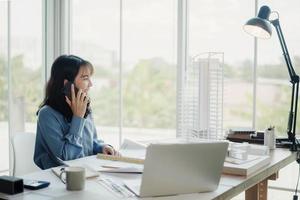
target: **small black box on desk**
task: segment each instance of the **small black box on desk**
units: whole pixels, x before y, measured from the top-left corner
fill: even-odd
[[[11,194],[15,194],[20,193],[24,191],[23,180],[23,179],[18,178],[11,176],[0,176],[0,192],[2,193]]]
[[[226,139],[233,142],[245,142],[257,144],[264,144],[264,132],[255,131],[254,129],[250,128],[231,128],[233,129],[229,129],[229,134],[228,134]]]

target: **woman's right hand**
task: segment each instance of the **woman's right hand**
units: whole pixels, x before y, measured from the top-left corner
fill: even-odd
[[[71,100],[66,96],[65,95],[66,101],[70,107],[72,111],[75,116],[83,118],[86,111],[87,106],[89,99],[89,98],[85,92],[83,92],[80,88],[79,91],[78,90],[77,95],[75,95],[74,84],[72,84],[71,87]]]

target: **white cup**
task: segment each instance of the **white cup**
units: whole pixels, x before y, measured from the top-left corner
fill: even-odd
[[[83,190],[85,186],[85,168],[81,167],[66,167],[61,169],[60,178],[62,182],[66,184],[66,189],[71,191],[76,190]],[[65,174],[65,177],[62,176]]]

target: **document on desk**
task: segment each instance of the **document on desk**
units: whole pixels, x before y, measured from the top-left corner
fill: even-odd
[[[85,169],[85,178],[89,178],[98,177],[100,175],[99,172],[94,170],[90,167],[86,165],[80,165],[81,166],[79,167],[84,167]],[[60,174],[63,168],[67,167],[65,166],[59,166],[57,167],[51,168],[51,171],[58,177],[60,177]],[[79,165],[73,165],[75,166],[79,166]]]
[[[125,149],[146,149],[147,145],[143,144],[139,142],[135,141],[125,138],[122,144],[121,145],[120,150]]]
[[[137,196],[139,196],[140,192],[141,184],[141,179],[135,179],[133,180],[128,180],[124,181],[124,184],[126,188],[132,192]]]
[[[127,198],[134,197],[135,195],[134,193],[129,190],[128,189],[122,181],[119,181],[115,179],[109,178],[101,178],[97,180],[98,183],[102,185],[111,192],[120,198]]]
[[[134,158],[141,159],[145,159],[146,152],[146,148],[147,146],[141,143],[127,139],[124,139],[124,140],[119,150],[122,156]]]

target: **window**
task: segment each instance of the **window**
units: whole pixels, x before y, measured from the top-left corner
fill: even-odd
[[[0,147],[1,153],[0,166],[0,170],[7,170],[9,166],[8,156],[9,136],[8,132],[12,136],[18,132],[22,132],[26,131],[35,132],[36,128],[36,112],[43,96],[44,76],[44,69],[42,65],[42,2],[38,0],[30,0],[26,1],[0,1],[0,73],[0,105],[1,109],[0,120],[1,131],[0,136]],[[8,17],[9,3],[10,5],[10,17]],[[10,28],[8,36],[8,21]]]
[[[220,52],[224,53],[224,75],[223,126],[224,130],[230,127],[252,127],[253,103],[253,38],[247,36],[242,30],[242,26],[247,18],[254,14],[254,1],[221,1],[217,3],[215,1],[197,0],[188,0],[189,35],[188,52],[189,59],[200,54],[212,52]]]
[[[287,123],[289,114],[292,88],[289,81],[290,79],[285,61],[282,52],[280,44],[275,28],[272,25],[272,37],[268,40],[259,40],[258,53],[258,75],[257,98],[257,123],[259,129],[264,129],[269,125],[274,125],[276,128],[276,135],[286,136]],[[278,11],[280,24],[282,29],[292,62],[294,68],[296,73],[300,74],[300,51],[297,44],[300,44],[300,26],[297,20],[300,16],[298,9],[300,5],[300,2],[295,0],[287,2],[276,0],[271,2],[267,1],[259,1],[259,7],[263,5],[267,5],[272,9],[270,10]],[[300,129],[299,116],[296,130],[299,134]]]
[[[110,143],[116,145],[119,137],[118,133],[121,128],[124,137],[138,139],[149,139],[169,137],[175,137],[176,97],[176,56],[176,0],[158,1],[139,1],[135,0],[125,1],[107,1],[90,0],[86,1],[72,0],[72,28],[71,53],[76,54],[91,61],[95,65],[94,86],[91,92],[94,117],[101,138]],[[120,69],[123,70],[120,78]],[[123,113],[120,117],[120,108]],[[119,124],[122,116],[122,125]],[[119,101],[122,97],[122,105]],[[120,85],[122,90],[120,93]]]
[[[176,109],[176,42],[177,20],[176,13],[177,9],[175,0],[153,0],[149,1],[145,0],[129,0],[124,2],[123,9],[123,25],[124,29],[123,36],[123,88],[124,109],[123,116],[124,137],[139,139],[159,139],[175,137]]]
[[[29,131],[36,132],[36,111],[43,98],[44,74],[44,69],[42,65],[42,4],[40,0],[30,0],[26,1],[11,1],[11,47],[10,45],[11,52],[11,78],[11,97],[12,97],[10,114],[13,120],[13,126],[11,130],[16,131]]]
[[[8,76],[7,78],[8,70],[7,66],[8,56],[8,2],[0,1],[0,111],[1,109],[0,116],[0,129],[1,127],[0,135],[0,172],[9,169],[9,145],[8,140],[9,142],[8,125]]]
[[[72,14],[71,18],[72,28],[71,33],[72,37],[71,44],[72,48],[71,53],[79,56],[90,61],[95,66],[95,73],[92,78],[93,86],[91,89],[92,107],[94,120],[101,138],[113,145],[117,146],[119,129],[118,125],[119,115],[119,79],[119,44],[120,40],[119,35],[120,30],[119,26],[120,20],[120,7],[119,0],[106,1],[102,0],[90,0],[86,1],[72,0]]]
[[[285,63],[280,44],[275,28],[272,25],[272,37],[267,40],[258,40],[258,74],[257,97],[257,128],[263,130],[269,125],[275,125],[276,136],[286,137],[287,123],[290,106],[292,88],[289,82],[290,78],[288,74],[287,67]],[[300,26],[297,21],[300,17],[299,9],[300,5],[300,2],[296,0],[288,1],[273,0],[273,1],[259,0],[259,7],[263,5],[268,5],[271,9],[279,13],[279,19],[283,34],[287,45],[294,69],[299,76],[300,72],[300,51],[299,47],[300,39]],[[287,167],[280,171],[279,180],[270,182],[270,186],[289,188],[293,189],[296,185],[296,178],[295,174],[298,170],[299,166],[295,161]],[[296,126],[297,124],[296,133],[300,132],[300,122],[298,116]],[[299,104],[298,102],[298,115],[299,117]]]

